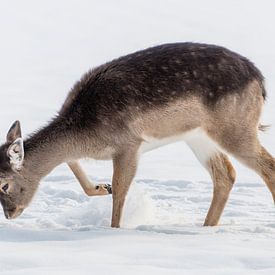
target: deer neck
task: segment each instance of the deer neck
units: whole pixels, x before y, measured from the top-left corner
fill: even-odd
[[[52,171],[58,165],[71,159],[77,158],[77,149],[75,145],[74,138],[72,134],[70,128],[66,129],[66,126],[60,122],[54,121],[48,125],[26,139],[24,143],[25,154],[24,163],[24,168],[25,174],[37,179],[35,180],[40,180]]]

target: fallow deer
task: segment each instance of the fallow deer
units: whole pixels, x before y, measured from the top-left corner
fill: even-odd
[[[204,225],[209,226],[217,225],[235,180],[235,171],[226,154],[231,155],[252,169],[262,177],[275,200],[275,160],[259,142],[258,131],[261,127],[259,120],[266,95],[262,74],[248,59],[225,48],[213,45],[190,43],[175,43],[154,47],[121,57],[94,69],[85,74],[80,81],[75,84],[57,116],[47,125],[23,140],[19,122],[15,122],[8,132],[6,142],[0,148],[0,175],[1,187],[0,198],[6,218],[12,219],[20,215],[30,202],[42,178],[49,174],[53,168],[66,161],[88,196],[112,194],[113,198],[112,227],[119,227],[126,194],[135,175],[140,154],[152,149],[181,139],[188,144],[201,163],[210,173],[214,185],[213,198]],[[112,186],[104,184],[96,185],[89,180],[77,161],[82,158],[113,160],[113,173]]]

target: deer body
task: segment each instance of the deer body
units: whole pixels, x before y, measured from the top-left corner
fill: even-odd
[[[86,193],[90,195],[104,195],[110,193],[110,187],[104,184],[96,186],[90,181],[76,160],[83,158],[112,159],[114,168],[112,184],[113,205],[112,226],[119,227],[126,194],[135,175],[140,154],[166,144],[181,140],[188,144],[203,166],[209,171],[214,183],[213,199],[204,225],[217,225],[235,179],[235,170],[225,154],[229,153],[262,176],[274,197],[275,193],[275,160],[260,144],[257,137],[260,116],[265,97],[263,78],[259,70],[247,59],[222,47],[210,45],[190,43],[179,43],[162,45],[116,59],[89,72],[73,87],[56,118],[49,124],[24,141],[24,149],[22,144],[20,126],[18,122],[9,130],[6,143],[0,148],[0,176],[2,180],[1,187],[6,189],[0,196],[1,202],[8,218],[13,218],[19,215],[28,204],[37,188],[39,181],[60,163],[67,162]],[[29,191],[29,195],[19,190],[19,185],[21,189]],[[7,182],[11,183],[7,190]]]

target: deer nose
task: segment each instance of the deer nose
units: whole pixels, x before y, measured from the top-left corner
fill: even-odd
[[[4,212],[6,218],[9,219],[13,219],[17,217],[22,213],[24,209],[22,208],[16,208],[12,209],[5,209]]]
[[[10,217],[11,211],[9,209],[5,209],[4,212],[6,218],[9,219],[10,219]],[[14,211],[13,209],[12,211]]]
[[[8,209],[7,214],[7,216],[5,213],[6,218],[10,220],[10,219],[14,219],[21,215],[21,214],[24,210],[24,208],[18,207],[13,209]]]

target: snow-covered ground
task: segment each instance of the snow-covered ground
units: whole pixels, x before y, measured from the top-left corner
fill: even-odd
[[[43,181],[31,206],[16,220],[8,221],[0,213],[0,274],[206,274],[275,274],[275,211],[271,196],[260,178],[251,171],[234,161],[238,177],[223,215],[219,226],[205,229],[202,224],[211,201],[212,187],[210,178],[184,143],[176,143],[151,152],[142,156],[137,177],[128,195],[122,230],[109,228],[111,209],[111,196],[92,198],[85,196],[71,173],[64,164],[57,168]],[[206,1],[161,0],[115,1],[32,1],[0,1],[0,140],[4,141],[7,129],[14,120],[21,119],[24,135],[36,129],[56,113],[74,82],[88,69],[120,55],[161,43],[180,41],[196,41],[223,45],[252,59],[265,75],[269,95],[263,118],[264,124],[275,124],[275,72],[274,1],[233,0],[229,1],[210,0]],[[95,182],[110,182],[112,171],[110,162],[90,161],[82,164]],[[275,126],[260,136],[266,148],[275,156]]]

